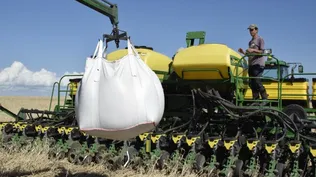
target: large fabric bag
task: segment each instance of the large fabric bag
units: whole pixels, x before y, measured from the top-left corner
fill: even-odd
[[[128,38],[127,42],[128,54],[119,60],[113,61],[106,60],[106,55],[102,40],[99,41],[93,56],[87,58],[84,74],[77,91],[76,96],[76,101],[75,105],[76,117],[80,130],[85,132],[90,135],[108,139],[119,140],[127,140],[135,137],[142,133],[147,132],[153,129],[158,125],[162,118],[165,104],[163,88],[158,77],[143,61],[134,47]]]

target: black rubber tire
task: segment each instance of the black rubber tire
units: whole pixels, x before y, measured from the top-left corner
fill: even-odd
[[[301,106],[297,104],[291,104],[287,106],[282,110],[286,115],[290,116],[294,114],[296,114],[299,119],[307,119],[307,113],[302,106]]]
[[[94,157],[94,161],[98,164],[102,164],[105,163],[106,147],[100,146],[97,151]]]
[[[205,156],[201,154],[197,154],[196,157],[195,161],[196,160],[194,165],[196,170],[199,171],[203,170],[203,168],[206,162],[206,160]]]
[[[52,150],[49,150],[48,155],[48,159],[52,159],[56,157],[56,151],[55,153],[54,149],[50,149]]]
[[[282,163],[278,163],[276,166],[277,172],[278,170],[277,177],[283,177],[283,173],[285,166],[286,165]]]
[[[161,155],[157,162],[156,167],[160,170],[161,170],[165,167],[166,163],[166,162],[170,157],[170,156],[169,152],[168,152],[164,150],[162,150],[161,153]]]
[[[82,162],[83,165],[90,165],[92,163],[93,159],[94,158],[90,155],[86,155],[88,156],[85,156]]]
[[[67,156],[67,160],[71,163],[76,164],[78,163],[78,159],[79,159],[77,152],[75,149],[70,149],[68,152]]]
[[[128,147],[126,153],[124,153],[123,161],[124,165],[126,163],[128,159],[127,153],[128,151],[129,156],[131,161],[130,160],[129,165],[132,161],[133,164],[134,162],[134,161],[136,158],[138,154],[138,151],[133,147]],[[133,165],[134,167],[134,164]]]
[[[242,160],[239,159],[235,162],[236,166],[234,170],[234,176],[237,177],[242,177],[243,175],[243,171],[242,167],[243,169],[243,164],[244,164]]]
[[[13,136],[15,135],[11,134],[7,134],[2,132],[2,141],[3,143],[7,143],[11,141]]]
[[[130,159],[134,159],[136,156],[137,158],[138,152],[134,147],[129,147],[127,150],[129,154],[130,158]]]
[[[59,152],[55,154],[56,156],[54,157],[58,159],[56,160],[61,160],[67,157],[66,154],[66,152],[62,152],[64,151],[60,152]]]

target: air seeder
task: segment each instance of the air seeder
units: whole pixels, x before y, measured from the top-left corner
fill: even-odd
[[[21,109],[18,115],[2,108],[17,119],[12,122],[2,122],[0,126],[6,140],[15,137],[48,137],[54,139],[54,145],[51,151],[53,156],[60,158],[67,157],[71,162],[79,164],[88,163],[94,161],[100,163],[110,163],[118,166],[144,163],[143,159],[154,155],[157,159],[157,168],[167,168],[170,160],[176,156],[183,155],[185,163],[191,162],[192,169],[220,176],[255,176],[259,174],[266,176],[281,176],[285,174],[293,176],[314,175],[315,171],[316,141],[313,130],[316,126],[314,119],[314,94],[308,94],[309,88],[308,78],[297,78],[296,76],[310,75],[314,73],[303,73],[303,66],[296,63],[289,72],[289,64],[276,58],[268,49],[263,55],[267,57],[265,73],[263,79],[269,97],[265,106],[248,106],[253,101],[251,97],[251,90],[248,85],[247,63],[246,56],[242,56],[224,44],[204,43],[205,32],[187,32],[187,47],[174,55],[173,59],[154,51],[152,48],[144,46],[136,47],[142,59],[150,68],[156,72],[164,88],[166,104],[164,118],[155,130],[140,135],[129,141],[119,142],[89,136],[77,128],[74,111],[76,89],[80,83],[81,75],[66,75],[53,85],[58,91],[58,104],[46,111]],[[115,60],[126,54],[126,49],[120,49],[108,54],[109,60]],[[71,79],[67,89],[61,89],[60,82],[68,77],[77,77],[77,79]],[[194,45],[194,39],[200,39],[199,45]],[[298,73],[293,72],[296,65],[298,65]],[[64,103],[60,102],[61,96],[65,96]]]
[[[47,110],[27,109],[21,109],[17,115],[0,105],[0,109],[13,117],[13,121],[0,123],[4,143],[10,141],[23,145],[25,139],[47,138],[52,140],[50,157],[61,158],[67,158],[71,163],[84,164],[93,162],[106,164],[112,167],[131,166],[137,168],[141,166],[149,167],[149,158],[159,169],[180,169],[188,166],[198,172],[216,176],[315,176],[316,139],[314,136],[316,103],[315,92],[316,78],[312,78],[312,94],[309,94],[309,81],[306,77],[315,73],[303,73],[303,66],[299,63],[288,63],[279,59],[272,54],[272,50],[267,50],[262,54],[267,58],[263,81],[269,97],[264,106],[250,106],[250,102],[264,102],[259,100],[252,100],[252,95],[249,83],[247,57],[252,54],[243,57],[225,44],[205,43],[205,32],[201,31],[187,32],[186,39],[187,47],[179,51],[171,58],[153,50],[153,48],[144,46],[135,46],[143,61],[154,71],[160,79],[164,89],[166,103],[164,117],[155,130],[144,133],[128,141],[114,141],[91,136],[79,130],[77,124],[74,111],[76,91],[83,75],[66,75],[53,85],[52,99],[57,86],[58,105],[50,105]],[[83,4],[105,15],[110,17],[113,28],[112,34],[103,36],[107,42],[114,41],[119,48],[119,41],[128,39],[126,32],[119,34],[117,12],[117,5],[111,4],[108,8],[96,0],[77,0]],[[108,60],[116,60],[127,54],[127,49],[119,49],[107,55]],[[60,86],[64,79],[69,79],[69,84],[65,89]],[[175,166],[174,161],[180,161],[183,166]],[[298,72],[293,71],[298,67]],[[193,43],[199,41],[197,45]]]

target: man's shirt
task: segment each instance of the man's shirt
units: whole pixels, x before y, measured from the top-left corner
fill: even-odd
[[[258,36],[257,38],[254,38],[249,41],[249,48],[261,50],[265,49],[264,48],[264,41],[262,37]],[[249,65],[253,66],[254,65],[266,66],[265,65],[265,56],[249,56],[248,59],[249,59],[248,61]]]

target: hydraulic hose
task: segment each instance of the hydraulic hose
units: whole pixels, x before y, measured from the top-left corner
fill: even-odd
[[[227,100],[224,99],[217,95],[220,95],[213,90],[211,90],[210,93],[205,93],[199,89],[194,91],[200,95],[198,96],[200,96],[206,100],[213,102],[222,106],[222,107],[228,114],[232,116],[233,119],[242,119],[249,118],[254,115],[261,113],[266,114],[264,115],[269,115],[277,119],[277,122],[281,124],[283,128],[284,132],[283,136],[276,141],[278,141],[282,140],[286,135],[286,130],[289,129],[295,132],[295,139],[299,138],[300,134],[298,129],[294,121],[287,115],[283,112],[276,109],[268,108],[261,108],[263,109],[255,108],[250,108],[237,106]],[[247,114],[240,115],[236,114],[231,110],[237,110],[240,112],[246,113]]]

